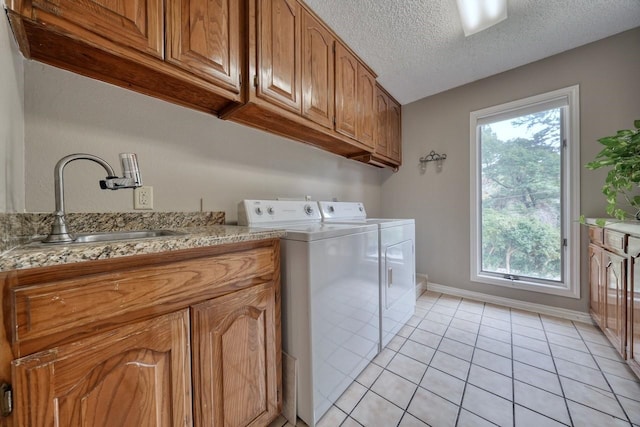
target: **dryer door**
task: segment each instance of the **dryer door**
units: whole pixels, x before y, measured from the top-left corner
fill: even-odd
[[[385,247],[382,275],[382,339],[383,348],[388,342],[414,313],[415,305],[415,270],[414,241],[410,239]]]

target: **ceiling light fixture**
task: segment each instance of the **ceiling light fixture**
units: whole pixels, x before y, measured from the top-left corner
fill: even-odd
[[[507,0],[457,0],[458,11],[460,15],[465,36],[469,36],[486,29],[506,19],[507,17]]]

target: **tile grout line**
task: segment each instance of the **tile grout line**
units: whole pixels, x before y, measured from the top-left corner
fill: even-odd
[[[610,388],[612,393],[615,398],[616,402],[617,402],[630,425],[634,425],[633,424],[630,417],[627,412],[625,408],[620,401],[618,394],[614,389],[606,375],[604,375],[604,371],[602,370],[598,361],[594,356],[590,348],[585,344],[587,348],[588,352],[601,373],[605,381]],[[579,335],[584,342],[582,335],[578,329]],[[635,399],[630,399],[633,400]],[[594,409],[596,408],[591,408]]]
[[[566,396],[562,382],[560,378],[560,374],[558,370],[555,358],[548,339],[545,323],[542,317],[540,317],[541,322],[547,343],[549,349],[552,362],[555,370],[555,374],[557,378],[560,388],[569,419],[571,426],[574,426],[573,418],[570,410],[568,404],[568,400]]]
[[[458,426],[461,414],[463,409],[488,422],[494,425],[496,424],[475,413],[463,408],[463,403],[466,393],[467,387],[469,384],[469,379],[471,368],[473,364],[473,360],[477,346],[478,338],[480,335],[478,330],[473,348],[471,359],[469,363],[469,367],[464,384],[461,400],[458,406],[458,411],[455,422],[455,425]],[[486,303],[483,303],[483,313],[486,307]],[[481,318],[485,316],[482,313]],[[461,300],[464,301],[464,299]]]

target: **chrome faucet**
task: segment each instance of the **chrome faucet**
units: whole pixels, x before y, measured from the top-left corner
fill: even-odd
[[[142,183],[135,153],[121,153],[120,156],[123,172],[123,177],[118,177],[111,166],[106,161],[99,157],[90,154],[78,153],[66,156],[59,160],[54,169],[55,204],[54,220],[50,234],[42,241],[46,243],[66,243],[74,241],[75,237],[70,233],[67,227],[65,218],[64,197],[64,185],[63,172],[66,165],[71,162],[77,160],[89,160],[100,164],[105,170],[107,174],[106,178],[100,181],[100,188],[114,190],[141,187]]]

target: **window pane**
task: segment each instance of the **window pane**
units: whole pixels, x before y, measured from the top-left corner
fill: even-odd
[[[480,125],[481,184],[481,266],[483,272],[553,281],[562,281],[562,190],[561,167],[562,163],[561,142],[561,107],[547,110],[503,121]]]

